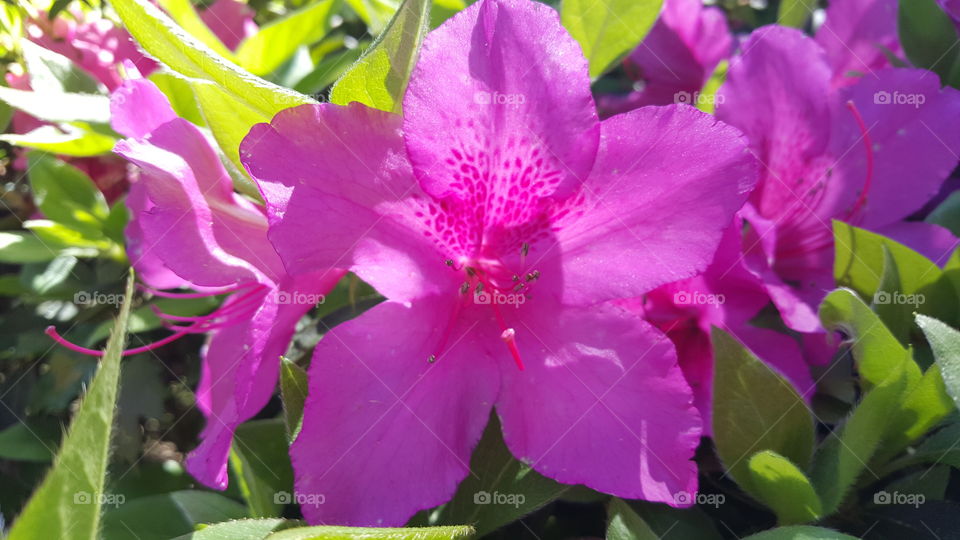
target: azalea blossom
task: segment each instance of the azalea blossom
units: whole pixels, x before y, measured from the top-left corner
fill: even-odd
[[[724,14],[718,7],[704,7],[702,0],[666,0],[659,18],[639,46],[629,55],[624,64],[627,74],[638,82],[642,89],[623,96],[606,95],[600,98],[599,107],[608,114],[623,112],[640,106],[679,103],[693,104],[699,92],[721,61],[730,55],[734,43]]]
[[[669,337],[676,347],[681,368],[694,393],[694,401],[704,420],[706,434],[710,434],[712,414],[714,361],[710,336],[713,327],[721,328],[734,335],[773,370],[784,377],[805,397],[810,398],[816,389],[800,343],[794,337],[769,329],[749,324],[771,300],[759,278],[748,270],[743,263],[741,240],[744,220],[736,218],[724,235],[713,261],[703,273],[694,277],[661,286],[640,298],[621,302],[625,307],[641,314]]]
[[[361,525],[404,523],[415,511],[445,502],[469,472],[470,455],[494,408],[500,417],[504,440],[513,454],[539,472],[566,484],[583,484],[607,493],[683,506],[692,502],[675,494],[696,491],[696,465],[690,460],[701,435],[701,421],[669,340],[641,318],[611,303],[696,274],[709,264],[724,229],[755,182],[756,165],[739,133],[689,106],[645,108],[598,122],[585,57],[550,7],[527,0],[483,0],[460,12],[427,36],[403,102],[403,117],[362,106],[306,105],[282,111],[270,123],[255,126],[241,145],[241,158],[267,201],[271,240],[292,275],[332,266],[350,268],[388,300],[330,331],[315,349],[302,430],[290,450],[299,494],[324,494],[324,504],[302,507],[308,521]]]
[[[166,98],[150,81],[141,79],[125,81],[111,96],[113,129],[127,137],[116,144],[116,152],[141,168],[141,174],[132,185],[127,201],[132,217],[126,231],[130,261],[155,296],[187,297],[220,294],[230,294],[219,309],[203,317],[181,317],[158,313],[175,333],[159,342],[130,350],[126,354],[144,352],[188,334],[205,333],[210,336],[203,352],[203,366],[196,399],[207,420],[200,446],[187,458],[187,468],[198,481],[220,490],[227,486],[227,460],[234,429],[260,411],[275,390],[280,356],[285,353],[299,319],[335,285],[344,271],[318,269],[295,278],[287,275],[277,254],[267,239],[267,220],[262,209],[233,191],[232,181],[210,141],[196,126],[175,115]],[[199,293],[170,293],[158,289],[191,288]]]
[[[259,29],[254,19],[255,11],[244,3],[237,0],[217,0],[200,12],[200,18],[216,37],[230,50],[235,50],[244,39],[256,33]]]
[[[727,81],[721,89],[717,117],[745,131],[752,149],[763,164],[760,182],[742,213],[749,225],[744,245],[746,265],[762,280],[788,326],[803,333],[820,330],[815,308],[832,287],[833,236],[831,220],[840,220],[890,236],[941,262],[957,240],[946,230],[935,225],[902,222],[932,198],[956,165],[960,151],[960,129],[953,120],[960,112],[960,94],[952,88],[941,89],[936,76],[924,70],[888,68],[874,71],[851,85],[834,89],[832,68],[821,46],[795,29],[771,26],[756,30],[743,46],[743,53],[732,61]]]

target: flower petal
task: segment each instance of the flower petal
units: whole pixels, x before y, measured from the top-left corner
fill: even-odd
[[[111,95],[110,103],[111,125],[115,131],[127,137],[142,138],[160,126],[177,117],[165,95],[151,82],[145,79],[135,79],[124,81]]]
[[[571,191],[586,177],[593,163],[599,139],[599,125],[590,87],[587,62],[578,44],[561,25],[556,11],[551,7],[527,0],[490,0],[478,2],[457,14],[426,37],[404,101],[404,135],[414,171],[425,191],[441,199],[451,195],[463,200],[495,194],[505,196],[519,184],[535,198]],[[503,165],[520,162],[526,173],[510,175]]]
[[[197,389],[197,404],[208,421],[201,435],[201,444],[190,453],[187,462],[188,471],[200,482],[215,489],[224,489],[227,485],[227,460],[234,431],[238,425],[256,415],[269,400],[276,386],[279,367],[279,359],[286,351],[299,319],[317,303],[313,298],[331,291],[343,272],[331,272],[324,275],[306,275],[297,280],[286,280],[280,290],[269,289],[262,296],[261,305],[249,319],[237,313],[238,322],[213,332],[204,351],[201,379]],[[234,302],[251,303],[251,298],[240,298],[241,294],[236,294],[224,304],[227,308]]]
[[[346,107],[325,104],[300,106],[282,111],[269,123],[255,125],[241,144],[241,158],[249,173],[259,183],[271,223],[269,235],[289,272],[294,275],[331,267],[350,268],[389,299],[404,301],[435,292],[455,290],[458,284],[447,285],[453,274],[444,264],[445,257],[430,238],[424,225],[428,196],[422,192],[413,177],[400,136],[401,117],[355,104]]]
[[[668,338],[636,316],[609,304],[518,311],[516,339],[526,370],[502,369],[503,384],[496,407],[502,422],[504,439],[514,455],[541,473],[563,483],[580,484],[624,498],[663,502],[675,506],[685,505],[678,492],[695,493],[697,482],[696,464],[691,460],[701,434],[701,420],[692,402],[692,394],[677,363],[676,353]]]
[[[477,340],[481,328],[462,323],[452,327],[446,349],[433,364],[429,362],[450,319],[455,296],[430,296],[413,301],[411,307],[389,301],[330,331],[316,348],[310,370],[310,389],[301,432],[291,448],[298,495],[324,501],[317,505],[300,505],[310,523],[380,526],[403,525],[416,511],[446,502],[469,471],[470,455],[485,426],[499,387],[499,372]],[[397,321],[415,322],[398,329]]]
[[[941,267],[949,260],[950,256],[958,246],[959,239],[952,234],[950,230],[936,224],[921,222],[902,222],[886,226],[876,232],[908,247],[926,257]]]
[[[826,20],[816,33],[815,39],[824,49],[834,72],[833,85],[840,86],[853,83],[858,76],[874,76],[874,71],[891,66],[888,54],[899,57],[904,55],[899,41],[897,28],[898,6],[897,0],[847,0],[831,2],[826,11]]]
[[[554,227],[556,238],[543,240],[530,251],[549,261],[554,258],[562,268],[562,274],[544,274],[543,279],[563,280],[555,284],[565,303],[595,303],[607,299],[638,296],[666,282],[677,281],[704,269],[712,259],[723,232],[756,180],[755,160],[746,152],[746,143],[738,131],[720,123],[708,115],[687,106],[647,107],[608,119],[603,124],[603,138],[596,166],[576,201],[560,203]]]

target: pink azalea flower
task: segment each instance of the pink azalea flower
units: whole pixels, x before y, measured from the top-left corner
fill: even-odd
[[[742,221],[738,217],[726,231],[712,263],[701,275],[661,286],[641,298],[622,303],[628,308],[642,314],[669,337],[676,347],[681,368],[694,393],[694,401],[704,420],[706,436],[710,434],[714,364],[710,336],[712,327],[716,326],[733,334],[774,370],[788,379],[803,396],[810,397],[816,389],[799,343],[794,338],[773,330],[753,326],[748,324],[771,300],[761,281],[743,265],[741,241]]]
[[[130,260],[145,283],[156,288],[190,287],[201,293],[169,293],[153,290],[159,296],[190,296],[231,293],[218,310],[204,317],[177,317],[158,313],[175,333],[157,343],[127,351],[128,355],[149,350],[189,333],[208,333],[210,337],[204,350],[201,379],[197,393],[197,404],[208,420],[199,447],[188,456],[187,469],[202,483],[221,490],[227,486],[227,458],[235,427],[260,411],[275,390],[280,356],[285,353],[299,319],[327,294],[344,272],[318,268],[295,278],[288,276],[267,238],[267,220],[262,209],[232,191],[232,181],[207,137],[189,121],[176,117],[164,95],[149,81],[141,79],[124,82],[113,94],[111,104],[114,130],[128,137],[117,143],[115,151],[141,168],[142,174],[131,187],[127,202],[132,214],[127,231]]]
[[[691,460],[702,426],[670,341],[642,319],[610,303],[695,274],[710,262],[723,230],[755,181],[755,164],[738,132],[687,106],[647,107],[599,123],[583,54],[550,7],[528,0],[481,0],[452,18],[427,36],[403,103],[404,118],[362,106],[306,105],[280,112],[270,124],[256,125],[241,145],[242,160],[261,188],[270,215],[270,238],[292,275],[332,265],[350,268],[386,297],[388,301],[330,331],[315,349],[302,431],[290,449],[300,494],[324,494],[324,504],[302,507],[308,521],[362,525],[403,524],[415,511],[445,502],[468,473],[470,454],[495,407],[513,455],[550,478],[622,496],[686,505],[673,494],[696,491],[696,466]]]
[[[788,326],[803,333],[820,330],[815,308],[833,285],[832,272],[833,250],[832,219],[837,219],[905,240],[916,250],[941,257],[955,241],[951,234],[933,225],[899,223],[933,197],[957,163],[960,150],[960,129],[953,120],[960,111],[960,94],[951,88],[941,89],[937,77],[926,70],[884,68],[843,88],[832,88],[832,70],[824,52],[815,41],[792,29],[771,26],[758,29],[744,45],[744,53],[733,60],[727,81],[721,89],[717,117],[743,130],[749,137],[752,149],[764,165],[760,182],[742,213],[750,225],[745,243],[745,263],[764,283]]]
[[[955,25],[960,29],[960,0],[936,0],[941,7],[953,20]]]
[[[853,84],[860,76],[871,75],[876,71],[891,66],[890,55],[903,58],[904,54],[899,41],[897,24],[898,0],[842,0],[830,3],[827,9],[825,22],[818,30],[815,37],[818,44],[822,47],[833,72],[832,83],[838,87]]]
[[[63,15],[56,17],[52,22],[43,14],[26,25],[26,30],[30,40],[50,50],[66,56],[112,91],[123,82],[117,67],[126,60],[132,62],[142,74],[146,75],[156,69],[155,62],[147,58],[140,52],[129,33],[108,19],[98,17],[77,10],[71,14],[73,18]]]
[[[218,0],[200,12],[200,18],[219,40],[230,50],[235,50],[244,39],[256,33],[259,29],[254,19],[255,11],[244,3],[237,0]]]
[[[627,73],[642,85],[642,90],[623,96],[603,96],[598,105],[607,114],[621,113],[644,105],[665,105],[675,103],[690,103],[722,60],[730,55],[733,43],[724,13],[718,8],[704,6],[702,0],[666,0],[661,15],[641,44],[632,52],[625,62]]]

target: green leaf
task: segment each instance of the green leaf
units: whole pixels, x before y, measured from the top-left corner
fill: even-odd
[[[366,25],[370,33],[381,33],[381,31],[398,9],[399,0],[346,0],[347,3]]]
[[[251,517],[279,517],[284,507],[283,494],[293,493],[293,473],[288,452],[288,447],[284,422],[278,419],[248,421],[237,428],[230,458],[230,464],[236,474],[240,491],[249,508]]]
[[[25,134],[17,134],[9,133],[0,135],[0,139],[12,145],[58,154],[76,157],[87,157],[100,155],[111,152],[117,140],[112,136],[104,134],[81,122],[41,126]]]
[[[910,353],[890,332],[875,313],[851,290],[839,289],[829,294],[824,300],[819,309],[819,316],[824,327],[829,330],[841,332],[847,336],[852,345],[853,357],[864,386],[868,390],[879,384],[886,379],[890,372],[898,367],[904,369],[908,379],[912,384],[921,378],[920,369],[912,359]]]
[[[835,250],[834,275],[838,286],[851,288],[865,299],[873,299],[875,303],[885,302],[898,304],[900,309],[919,312],[943,320],[954,320],[958,309],[958,300],[952,285],[941,269],[932,261],[899,243],[872,232],[857,228],[838,221],[834,221]],[[888,250],[896,265],[900,280],[901,290],[895,296],[892,292],[888,298],[877,298],[882,276],[878,269],[884,268],[884,249]]]
[[[202,528],[195,532],[175,538],[174,540],[263,540],[273,532],[289,527],[301,524],[300,522],[281,519],[241,519],[231,521],[216,523]]]
[[[352,102],[359,102],[381,110],[399,113],[409,78],[418,58],[420,46],[429,28],[431,0],[404,0],[397,12],[384,31],[356,63],[348,69],[331,90],[330,101],[335,104],[346,105]]]
[[[239,171],[243,170],[239,157],[239,143],[253,124],[270,121],[277,112],[286,108],[315,101],[306,96],[270,83],[247,72],[222,57],[174,24],[165,14],[145,0],[113,0],[112,5],[126,27],[143,49],[181,75],[196,80],[191,82],[204,117],[222,150]],[[249,184],[245,191],[250,193]]]
[[[899,270],[896,262],[886,245],[881,245],[884,261],[880,284],[873,298],[872,307],[880,318],[901,343],[910,344],[910,332],[913,326],[912,306],[894,301],[902,286]]]
[[[958,38],[956,28],[948,15],[940,8],[935,0],[900,0],[899,4],[898,25],[900,41],[908,59],[917,67],[931,70],[939,75],[944,84],[955,85],[958,81],[955,70],[960,56],[960,50],[956,45]]]
[[[281,363],[280,385],[287,439],[292,442],[299,433],[302,423],[303,410],[308,390],[308,381],[306,371],[288,358],[282,356]]]
[[[886,379],[866,394],[842,428],[835,430],[818,450],[811,475],[822,501],[824,513],[828,515],[836,511],[855,482],[865,470],[876,476],[868,465],[882,442],[890,421],[898,410],[898,404],[907,388],[907,379],[902,365],[893,368]]]
[[[925,222],[939,225],[949,230],[956,236],[960,237],[960,191],[954,191],[926,217]]]
[[[749,481],[742,484],[749,493],[774,511],[781,525],[801,524],[817,520],[822,516],[822,504],[809,479],[795,464],[773,451],[763,451],[751,456],[748,465],[750,473]]]
[[[97,539],[100,527],[101,504],[111,502],[111,496],[105,492],[105,481],[110,452],[111,434],[119,388],[120,363],[133,289],[134,278],[131,272],[126,284],[126,295],[98,371],[94,377],[67,434],[51,471],[27,503],[9,533],[8,540],[47,538]]]
[[[100,92],[100,86],[98,82],[68,58],[28,40],[21,40],[21,48],[26,66],[26,70],[30,77],[31,86],[36,89],[66,93],[94,94]]]
[[[51,220],[83,232],[91,232],[92,237],[102,237],[103,224],[111,212],[103,195],[89,177],[78,169],[47,154],[33,152],[28,155],[29,171],[29,178],[35,202],[46,217]]]
[[[923,373],[912,357],[910,351],[903,347],[869,307],[851,291],[842,289],[830,293],[820,306],[820,318],[825,328],[843,333],[848,336],[863,388],[869,390],[880,384],[895,370],[902,370],[907,384],[906,390],[900,398],[900,406],[893,411],[885,426],[886,443],[879,456],[884,459],[891,457],[924,434],[946,416],[951,410],[951,405],[945,399],[939,374],[934,368]]]
[[[591,78],[596,79],[614,67],[641,42],[655,22],[660,12],[663,0],[562,0],[561,22],[578,42],[589,62],[589,71]]]
[[[960,423],[954,423],[938,431],[929,437],[912,452],[899,460],[888,465],[882,472],[881,476],[885,476],[900,469],[920,464],[947,465],[960,470]]]
[[[190,0],[159,0],[158,3],[182,29],[223,58],[236,62],[234,55],[210,29],[204,22]]]
[[[777,16],[777,23],[783,26],[788,26],[796,28],[803,28],[810,17],[817,4],[808,0],[781,0]]]
[[[104,95],[52,92],[46,89],[39,91],[32,91],[20,90],[0,86],[0,99],[13,107],[44,121],[51,122],[72,122],[77,121],[104,124],[108,124],[110,119],[109,104],[109,98]]]
[[[116,539],[165,540],[193,532],[198,525],[220,522],[247,517],[245,506],[220,494],[205,491],[183,490],[127,500],[123,499],[105,512],[103,520],[103,538],[107,540]]]
[[[742,540],[859,540],[855,537],[851,536],[829,529],[811,526],[791,526],[769,530],[746,537]]]
[[[239,519],[210,525],[190,534],[178,537],[173,540],[262,540],[274,532],[288,527],[292,524],[300,524],[300,522],[280,519]]]
[[[935,319],[918,314],[916,321],[924,333],[933,351],[936,361],[941,373],[945,388],[956,405],[960,408],[960,332]]]
[[[606,531],[606,540],[659,540],[659,536],[654,532],[646,522],[623,501],[617,498],[612,498],[608,507],[608,523]]]
[[[728,60],[722,60],[718,65],[705,84],[696,101],[696,105],[698,109],[709,114],[714,114],[716,105],[718,89],[722,86],[726,79],[729,66]]]
[[[712,339],[715,360],[713,432],[718,453],[729,474],[739,482],[750,482],[749,457],[759,451],[772,450],[804,468],[809,462],[813,451],[814,437],[814,425],[812,416],[803,399],[785,379],[757,358],[736,339],[718,328],[713,328]]]
[[[175,113],[179,116],[199,126],[204,126],[205,122],[202,115],[196,98],[188,81],[174,72],[157,70],[147,78],[162,91],[169,101]]]
[[[32,233],[20,231],[14,232],[0,232],[0,262],[14,264],[20,264],[50,261],[56,257],[59,252],[38,238]]]
[[[236,57],[242,67],[257,75],[268,75],[290,58],[299,47],[308,46],[322,39],[330,29],[329,19],[332,11],[340,3],[336,0],[320,0],[291,13],[260,28],[259,32],[242,41],[236,50]]]
[[[454,526],[411,528],[378,528],[325,526],[289,529],[274,533],[269,536],[267,540],[355,540],[359,539],[370,540],[453,540],[471,538],[475,532],[471,526]]]
[[[12,425],[0,432],[0,459],[44,463],[50,462],[58,445],[62,428],[58,422],[45,419],[45,421],[33,421],[29,420]]]
[[[719,540],[723,538],[716,529],[716,522],[712,519],[700,507],[710,505],[717,508],[726,501],[723,493],[707,494],[701,492],[698,496],[703,504],[694,507],[682,509],[670,507],[666,505],[641,501],[624,501],[646,524],[659,538],[666,540]]]
[[[503,441],[499,421],[495,414],[491,418],[470,461],[471,472],[458,488],[452,500],[443,507],[437,523],[471,523],[476,527],[478,536],[482,536],[531,512],[558,498],[572,488],[548,479],[514,458]]]

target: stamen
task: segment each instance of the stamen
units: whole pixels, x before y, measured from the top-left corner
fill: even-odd
[[[46,328],[45,333],[62,346],[75,352],[91,356],[102,357],[105,351],[91,349],[80,346],[73,343],[60,336],[54,326],[51,325]],[[122,351],[121,356],[128,356],[145,352],[161,347],[189,334],[189,332],[178,332],[158,341],[144,346]]]
[[[189,293],[176,293],[159,290],[138,283],[137,286],[141,291],[148,293],[154,296],[165,298],[184,299],[203,298],[236,292],[254,286],[260,286],[254,282],[252,283],[247,283],[214,291]]]

